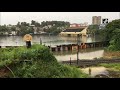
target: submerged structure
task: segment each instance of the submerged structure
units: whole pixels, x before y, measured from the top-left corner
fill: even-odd
[[[73,24],[71,25],[70,26],[70,27],[62,31],[59,35],[64,36],[72,36],[85,35],[86,37],[87,33],[86,35],[88,26],[86,25],[82,25],[82,26],[78,24]]]

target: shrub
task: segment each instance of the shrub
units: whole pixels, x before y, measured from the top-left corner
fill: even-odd
[[[83,71],[78,70],[77,68],[65,65],[59,64],[53,54],[53,53],[50,52],[49,48],[46,47],[41,45],[33,45],[32,47],[28,49],[25,47],[14,48],[6,49],[2,49],[0,52],[2,52],[2,54],[0,54],[0,65],[1,67],[6,65],[10,67],[13,73],[9,74],[9,77],[14,77],[13,74],[14,72],[15,77],[24,78],[74,78],[89,77],[85,74],[81,72]]]

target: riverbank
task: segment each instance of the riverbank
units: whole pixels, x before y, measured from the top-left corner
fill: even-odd
[[[109,59],[116,58],[120,58],[120,51],[107,51],[105,49],[103,56],[103,58],[107,59],[105,58]]]

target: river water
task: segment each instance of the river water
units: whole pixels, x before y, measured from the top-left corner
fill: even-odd
[[[98,58],[102,57],[104,53],[104,49],[102,48],[94,48],[96,49],[92,48],[94,49],[88,48],[90,49],[83,49],[79,51],[78,56],[79,59],[91,59]],[[63,52],[55,52],[53,53],[59,62],[60,61],[66,61],[70,60],[71,57],[71,60],[77,60],[77,52],[75,51],[65,51]]]
[[[33,35],[32,44],[38,44],[40,43],[40,39],[42,40],[42,44],[48,46],[48,45],[50,46],[54,46],[64,44],[76,44],[78,39],[75,37],[66,37],[62,36],[48,35]],[[0,46],[24,46],[26,44],[23,40],[23,36],[0,36]],[[103,56],[104,50],[103,48],[91,48],[87,49],[84,49],[80,50],[79,55],[78,53],[79,59],[89,59],[98,58]],[[71,57],[71,60],[76,60],[77,56],[77,52],[75,51],[64,51],[60,52],[53,52],[53,53],[59,62],[60,61],[70,60]],[[101,41],[101,37],[99,36],[97,36],[93,37],[95,36],[88,37],[84,36],[79,38],[80,42],[90,42]]]

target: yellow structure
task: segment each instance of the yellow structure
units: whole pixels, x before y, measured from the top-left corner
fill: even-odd
[[[81,29],[77,28],[70,28],[63,31],[58,35],[65,36],[72,36],[85,35],[86,37],[87,33],[86,35],[87,31],[87,28],[89,27],[87,27],[82,29],[80,28]]]
[[[32,40],[32,36],[30,34],[26,34],[23,38],[24,41],[31,41]]]

